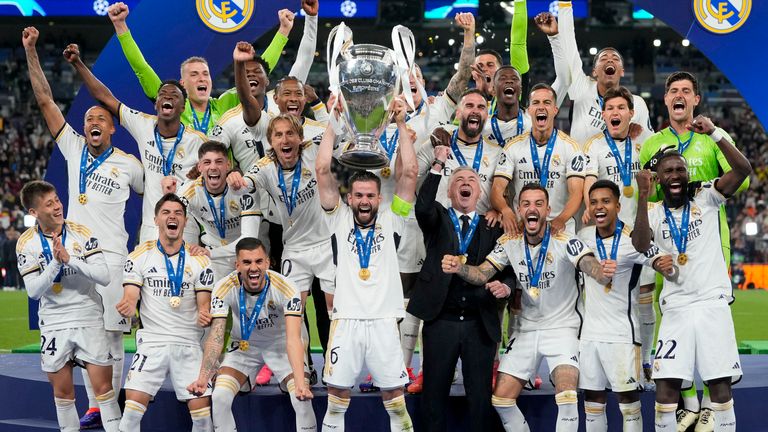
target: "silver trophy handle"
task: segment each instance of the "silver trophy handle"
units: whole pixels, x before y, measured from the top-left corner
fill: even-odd
[[[429,111],[428,96],[421,82],[415,75],[415,56],[416,48],[414,35],[406,26],[398,25],[392,29],[391,37],[399,74],[399,83],[406,101],[412,110],[416,109],[410,89],[410,78],[412,75],[415,79],[417,90],[421,95],[424,106],[424,126],[426,128],[429,117]]]
[[[329,121],[338,137],[344,134],[344,129],[343,125],[338,119],[335,114],[336,106],[341,103],[342,94],[340,90],[338,60],[342,52],[346,50],[353,42],[351,29],[342,22],[332,29],[327,40],[327,67],[329,82],[329,89],[336,97],[333,106],[329,107],[330,117]]]

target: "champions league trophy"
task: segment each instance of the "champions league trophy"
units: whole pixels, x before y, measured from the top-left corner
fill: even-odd
[[[339,158],[340,163],[356,169],[378,169],[388,166],[390,162],[387,154],[380,144],[380,139],[391,119],[391,114],[388,110],[391,101],[404,87],[409,88],[409,77],[413,70],[415,47],[413,33],[403,26],[396,26],[392,32],[394,50],[380,45],[366,44],[353,45],[351,30],[342,23],[331,31],[328,41],[328,72],[331,91],[337,95],[336,104],[342,104],[341,124],[335,115],[331,115],[331,122],[337,134],[341,136],[344,130],[349,143]],[[406,99],[412,110],[414,107],[411,91],[405,92]],[[334,114],[336,106],[330,107],[330,112]]]

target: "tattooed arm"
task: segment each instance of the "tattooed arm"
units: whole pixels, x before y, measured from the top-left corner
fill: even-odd
[[[456,15],[456,23],[464,30],[464,40],[457,71],[450,80],[445,93],[454,101],[459,101],[461,94],[467,87],[468,82],[471,77],[471,66],[474,61],[475,57],[474,53],[475,49],[475,22],[472,13],[460,13]]]
[[[442,268],[445,273],[452,274],[457,274],[466,281],[474,285],[483,285],[492,277],[499,271],[489,262],[485,261],[478,266],[472,266],[464,264],[461,264],[459,257],[451,255],[445,255],[442,261]]]
[[[210,380],[216,372],[218,359],[224,345],[227,319],[218,317],[213,319],[210,333],[204,345],[204,353],[198,378],[195,382],[191,383],[186,389],[193,395],[202,395],[206,390]]]
[[[606,285],[611,282],[613,274],[615,270],[615,261],[612,266],[602,263],[596,259],[594,255],[585,255],[578,261],[578,268],[588,276],[591,277],[601,284]]]

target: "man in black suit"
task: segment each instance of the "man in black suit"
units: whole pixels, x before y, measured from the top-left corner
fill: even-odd
[[[483,216],[476,212],[476,204],[481,195],[480,178],[471,167],[463,167],[453,170],[447,191],[452,207],[447,209],[435,200],[450,147],[436,145],[434,162],[417,198],[415,212],[418,223],[423,232],[427,250],[426,258],[407,309],[409,313],[423,320],[424,388],[421,402],[423,419],[427,431],[446,431],[446,416],[449,394],[457,360],[461,358],[472,431],[488,431],[497,421],[491,405],[493,360],[501,335],[497,301],[509,297],[514,276],[511,271],[484,285],[472,285],[455,276],[442,272],[441,261],[446,254],[463,256],[467,263],[480,264],[493,249],[497,240],[503,233],[501,226],[491,227]]]

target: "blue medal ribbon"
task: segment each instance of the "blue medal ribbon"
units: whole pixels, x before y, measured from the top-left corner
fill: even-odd
[[[453,132],[451,140],[451,147],[455,157],[457,160],[460,166],[468,166],[467,162],[457,145],[458,135],[458,130]],[[482,159],[483,147],[483,142],[482,137],[477,145],[472,167],[475,171],[479,173],[480,163]]]
[[[217,213],[215,203],[212,196],[209,193],[205,187],[203,187],[208,203],[211,209],[211,213],[213,218],[214,223],[221,239],[225,239],[226,235],[226,228],[225,223],[226,219],[226,201],[225,197],[228,190],[228,186],[225,186],[224,192],[221,195],[221,199],[219,211],[218,216]]]
[[[667,222],[670,230],[670,233],[680,254],[684,254],[686,251],[688,239],[688,235],[690,215],[690,201],[687,201],[683,207],[681,222],[679,229],[671,212],[666,203],[663,204]]]
[[[269,276],[265,274],[266,281],[265,286],[254,305],[250,317],[247,313],[247,309],[245,289],[241,282],[240,286],[239,297],[240,323],[241,339],[245,341],[249,340],[251,334],[258,320],[258,317],[265,301],[270,285],[270,280]]]
[[[533,266],[529,246],[527,239],[527,235],[526,233],[525,245],[526,261],[529,280],[529,288],[537,288],[543,269],[546,258],[550,236],[550,228],[548,223],[545,229],[544,237],[541,243],[541,247],[538,256],[535,269]]]
[[[389,160],[391,160],[396,149],[399,136],[399,129],[396,129],[395,132],[389,140],[387,139],[386,128],[382,133],[380,137],[380,144],[387,154]]]
[[[374,219],[373,223],[364,240],[363,239],[362,234],[357,224],[355,224],[354,230],[356,247],[361,269],[367,269],[369,266],[370,256],[375,235],[376,227],[376,219]]]
[[[470,223],[469,227],[464,237],[462,237],[461,232],[461,228],[459,220],[453,208],[449,208],[449,215],[453,223],[456,234],[459,242],[459,246],[458,255],[465,255],[467,251],[472,238],[480,219],[477,212]]]
[[[603,109],[604,111],[604,99],[598,92],[597,98],[597,102],[602,112]]]
[[[52,249],[49,244],[47,239],[43,233],[41,228],[38,224],[37,230],[40,240],[42,248],[42,252],[46,260],[46,265],[50,264],[53,259]],[[62,225],[62,232],[61,237],[62,245],[64,246],[66,242],[67,233],[66,224]],[[54,280],[55,283],[60,283],[63,273],[63,264]]]
[[[682,155],[688,147],[693,139],[694,135],[693,131],[691,131],[688,139],[684,142],[680,139],[680,137],[674,129],[670,125],[669,129],[671,133],[675,136],[678,142],[678,146],[677,151]]]
[[[209,121],[211,116],[211,105],[209,100],[206,105],[205,113],[201,122],[198,118],[196,111],[190,106],[192,112],[193,122],[193,126],[195,130],[207,135],[209,125]]]
[[[282,167],[278,162],[277,176],[278,174],[278,182],[289,216],[291,215],[294,210],[302,173],[301,168],[301,159],[299,159],[294,167],[290,198],[288,195],[285,181]]]
[[[624,225],[621,220],[617,220],[612,242],[610,256],[610,260],[617,261],[618,247],[620,242],[621,234]],[[603,241],[596,228],[596,243],[599,256],[601,260],[606,260],[608,256]]]
[[[156,243],[158,250],[163,254],[164,258],[169,281],[171,282],[171,292],[172,296],[178,297],[181,295],[183,278],[185,265],[185,245],[183,241],[179,252],[179,256],[176,269],[175,270],[168,256],[159,240]]]
[[[530,140],[530,147],[532,160],[536,174],[539,178],[539,182],[541,186],[546,188],[549,171],[549,167],[558,131],[555,127],[547,143],[543,163],[540,163],[538,152],[538,146],[531,133]]]
[[[622,180],[622,182],[625,187],[631,185],[632,177],[632,144],[631,139],[628,135],[625,142],[625,153],[623,159],[614,140],[610,135],[607,130],[603,131],[607,143],[611,150],[617,163]]]
[[[505,140],[498,124],[497,113],[493,113],[495,114],[491,118],[491,126],[494,137],[499,145],[503,147]],[[518,109],[517,122],[517,135],[522,134],[524,129],[523,119],[523,115],[522,110]]]
[[[81,158],[79,181],[79,192],[82,196],[86,191],[87,178],[102,164],[110,157],[114,150],[115,149],[111,146],[89,164],[88,163],[88,147],[87,145],[83,147]]]
[[[182,139],[185,128],[183,124],[179,124],[179,129],[172,148],[171,149],[167,158],[163,155],[163,139],[156,126],[154,131],[155,135],[155,141],[161,157],[163,161],[162,168],[163,173],[166,177],[173,173],[173,163],[178,145]]]

